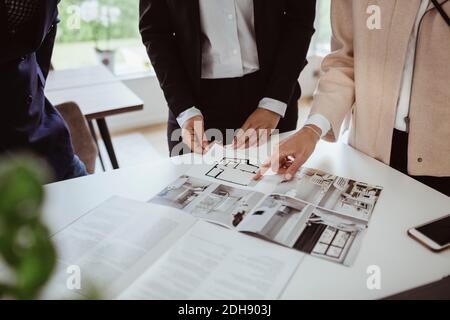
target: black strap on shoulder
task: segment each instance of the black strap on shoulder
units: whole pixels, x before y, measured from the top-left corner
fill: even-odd
[[[438,11],[443,18],[446,22],[449,27],[450,27],[450,18],[444,10],[441,5],[437,0],[431,0],[431,1]]]

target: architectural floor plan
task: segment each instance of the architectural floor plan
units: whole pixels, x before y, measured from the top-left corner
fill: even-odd
[[[252,164],[250,160],[246,159],[230,158],[225,157],[216,163],[205,175],[209,177],[217,179],[223,181],[234,183],[239,185],[248,186],[252,181],[252,180],[259,168],[259,166]]]

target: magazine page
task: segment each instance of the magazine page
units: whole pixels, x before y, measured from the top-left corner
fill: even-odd
[[[305,202],[309,203],[352,219],[356,219],[364,223],[368,223],[383,187],[375,186],[362,182],[333,175],[316,169],[302,168],[296,175],[292,181],[284,181],[278,184],[273,193],[280,194],[296,198]]]
[[[382,190],[380,187],[330,174],[317,169],[301,168],[292,181],[284,181],[280,175],[268,174],[259,183],[252,180],[258,168],[257,161],[248,160],[239,151],[216,147],[206,155],[206,162],[194,166],[184,175],[172,183],[149,201],[177,208],[189,213],[196,217],[244,232],[255,234],[273,242],[342,264],[351,265],[355,259],[361,240]]]
[[[368,184],[330,174],[317,169],[301,168],[293,180],[280,182],[273,191],[238,227],[239,231],[256,234],[276,243],[328,260],[348,266],[352,265],[358,252],[364,234],[382,189],[381,187]]]
[[[189,175],[205,178],[215,179],[218,182],[232,183],[241,186],[254,186],[258,183],[252,179],[259,169],[259,165],[255,162],[249,159],[237,157],[238,156],[225,156],[211,163],[206,162],[202,164],[193,166],[188,172]]]
[[[263,198],[266,195],[253,189],[244,189],[232,184],[222,184],[187,175],[183,175],[171,183],[148,202],[176,208],[188,213],[197,218],[203,219],[230,228],[236,228],[245,217]]]
[[[267,155],[264,156],[259,153],[266,149],[251,148],[243,150],[239,149],[235,149],[229,146],[223,146],[216,144],[202,158],[201,163],[197,163],[190,168],[186,175],[197,177],[206,180],[221,184],[225,184],[232,185],[243,188],[250,188],[265,193],[270,193],[282,179],[279,175],[267,175],[264,180],[256,181],[253,179],[260,167],[261,160],[267,159]]]
[[[238,231],[255,234],[275,243],[337,263],[349,266],[353,263],[361,240],[367,225],[357,220],[346,218],[333,212],[321,209],[314,205],[292,197],[277,194],[273,194],[266,197],[258,208],[248,215],[244,221],[238,226]]]
[[[203,156],[201,162],[193,165],[188,172],[169,184],[157,194],[151,198],[149,202],[177,208],[198,218],[224,226],[232,229],[237,227],[245,218],[268,193],[272,192],[282,179],[278,175],[268,176],[262,181],[254,181],[253,179],[259,169],[258,158],[258,149],[239,150],[215,144],[207,154]]]
[[[178,240],[196,222],[194,218],[171,208],[129,200],[117,197],[113,197],[86,214],[53,237],[58,253],[58,270],[43,295],[43,299],[65,299],[76,297],[81,298],[89,294],[90,287],[93,286],[104,295],[114,296],[120,292],[141,274]],[[68,270],[80,270],[80,281],[79,286],[75,283],[71,286],[66,286],[69,278]]]
[[[199,221],[160,259],[153,265],[117,298],[122,299],[218,299],[231,300],[254,299],[258,300],[267,299],[277,299],[283,291],[291,277],[304,257],[304,254],[224,228],[208,223]]]

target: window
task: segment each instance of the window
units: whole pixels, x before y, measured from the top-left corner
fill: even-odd
[[[319,55],[320,56],[324,56],[330,52],[331,29],[330,8],[331,4],[331,0],[318,0],[317,5],[317,15],[315,24],[316,32],[312,40],[311,49],[310,47],[311,54]]]
[[[148,72],[152,69],[144,47],[141,41],[138,28],[139,0],[65,0],[60,2],[59,7],[61,21],[58,27],[58,32],[53,59],[53,64],[56,69],[74,68],[98,64],[102,61],[109,62],[109,68],[117,75]],[[317,8],[316,31],[311,45],[310,54],[322,56],[329,52],[331,31],[330,22],[330,0],[318,0]]]
[[[74,68],[98,64],[103,61],[108,63],[108,67],[118,75],[143,72],[150,70],[151,66],[140,38],[138,27],[139,1],[135,0],[64,0],[59,3],[60,21],[53,59],[54,68],[59,69]]]

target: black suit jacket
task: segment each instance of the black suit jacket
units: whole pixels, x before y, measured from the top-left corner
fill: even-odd
[[[0,41],[2,48],[0,52],[0,153],[10,153],[18,151],[30,151],[47,160],[53,170],[57,180],[63,179],[71,167],[74,156],[69,132],[65,123],[60,115],[45,97],[44,90],[47,75],[49,70],[55,37],[58,11],[57,6],[58,0],[51,0],[39,1],[39,5],[33,19],[13,33],[8,32],[6,24],[6,10],[3,0],[0,0]]]
[[[140,0],[140,31],[149,56],[155,70],[169,106],[175,116],[193,106],[197,106],[201,76],[201,53],[202,48],[199,4],[199,0]],[[288,103],[292,99],[295,92],[299,95],[298,80],[300,73],[306,64],[306,57],[314,29],[316,0],[254,0],[255,16],[255,28],[260,68],[265,85],[265,92],[264,96]]]

